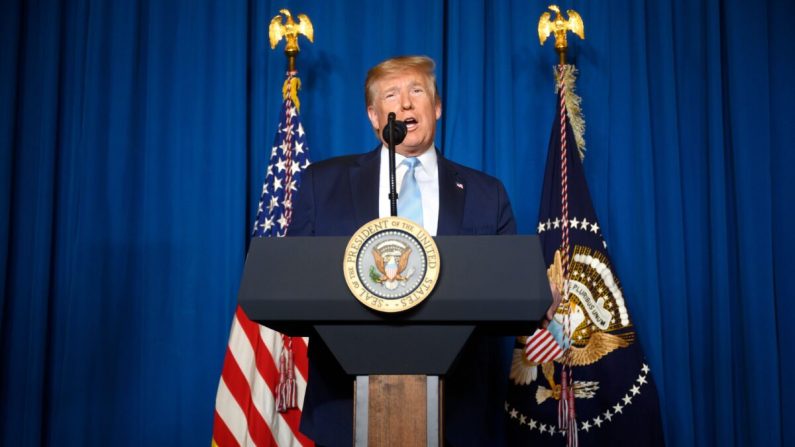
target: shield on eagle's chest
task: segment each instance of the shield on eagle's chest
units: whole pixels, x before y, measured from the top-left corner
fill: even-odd
[[[385,266],[385,274],[389,280],[393,280],[396,278],[398,271],[398,266],[394,256],[389,256],[389,260]]]

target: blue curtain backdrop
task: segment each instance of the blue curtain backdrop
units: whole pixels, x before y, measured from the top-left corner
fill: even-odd
[[[540,1],[197,1],[2,1],[0,16],[0,445],[206,445],[210,439],[215,395],[249,233],[277,119],[285,62],[284,53],[267,49],[267,23],[283,7],[310,15],[315,25],[315,45],[301,40],[302,114],[314,160],[371,149],[376,144],[364,112],[363,83],[367,67],[396,54],[428,54],[437,61],[444,110],[437,140],[448,158],[499,176],[507,186],[522,233],[534,232],[546,148],[554,107],[552,43],[539,47],[535,23],[547,4]],[[585,168],[594,203],[658,387],[668,445],[795,445],[792,327],[793,291],[787,279],[795,267],[793,152],[789,146],[795,100],[793,52],[795,5],[790,1],[617,0],[604,2],[573,1],[560,6],[578,10],[585,20],[587,41],[572,38],[570,57],[582,71],[578,83],[587,123]]]

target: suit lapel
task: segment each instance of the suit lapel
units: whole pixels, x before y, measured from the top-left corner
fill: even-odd
[[[351,192],[356,215],[357,228],[367,222],[378,217],[379,213],[378,208],[379,177],[380,169],[380,145],[376,150],[363,155],[357,160],[357,164],[350,169],[350,178]]]
[[[437,231],[437,235],[455,235],[460,234],[463,215],[464,211],[465,193],[466,186],[463,180],[458,174],[453,164],[445,159],[441,154],[438,154],[439,192],[439,219]]]

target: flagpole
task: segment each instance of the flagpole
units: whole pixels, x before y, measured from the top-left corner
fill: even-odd
[[[577,447],[578,443],[575,403],[575,395],[571,356],[571,305],[569,295],[569,265],[570,255],[568,205],[568,188],[567,107],[565,98],[567,94],[566,75],[571,69],[566,64],[567,32],[571,31],[584,40],[584,26],[581,18],[575,10],[567,10],[568,19],[564,20],[558,6],[550,4],[549,9],[556,14],[553,20],[549,12],[542,13],[538,23],[538,35],[542,46],[551,33],[555,35],[555,49],[559,56],[559,64],[555,74],[559,100],[560,128],[561,214],[562,222],[560,248],[563,286],[561,292],[562,297],[559,310],[562,306],[563,328],[563,345],[565,350],[563,354],[560,383],[560,398],[558,404],[558,429],[566,431],[568,447]]]
[[[283,37],[286,42],[284,51],[287,58],[288,69],[283,87],[283,99],[285,103],[286,127],[291,128],[292,117],[297,117],[300,110],[300,102],[298,98],[298,91],[300,87],[300,80],[297,76],[296,59],[300,51],[298,44],[298,35],[303,34],[313,43],[313,25],[306,14],[297,14],[298,22],[294,20],[290,11],[284,8],[271,21],[269,27],[269,38],[272,50]],[[281,333],[282,347],[278,364],[279,378],[276,388],[275,404],[277,411],[282,412],[298,407],[297,385],[295,375],[295,365],[293,348],[294,338]],[[284,199],[285,207],[283,215],[288,226],[291,221],[292,217],[292,196],[293,170],[292,166],[295,156],[293,149],[292,132],[286,132],[284,139],[285,180]],[[287,110],[294,105],[295,110],[292,114]],[[286,229],[282,229],[281,237],[286,233]]]

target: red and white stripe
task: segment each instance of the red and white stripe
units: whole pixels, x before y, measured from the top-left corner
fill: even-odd
[[[298,431],[308,371],[307,350],[307,338],[292,338],[299,408],[290,409],[283,413],[276,410],[275,399],[279,376],[278,364],[283,344],[281,334],[249,320],[239,306],[233,322],[217,396],[213,430],[213,446],[225,447],[232,446],[313,446],[312,441]]]
[[[539,364],[548,362],[556,359],[562,355],[563,351],[550,332],[546,329],[537,329],[528,339],[526,343],[524,352],[527,360]]]

